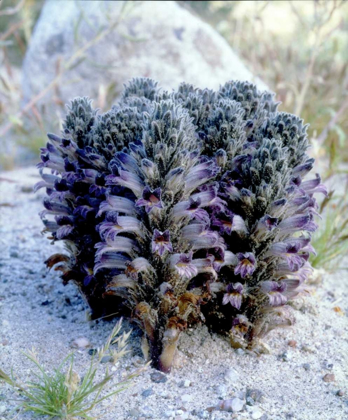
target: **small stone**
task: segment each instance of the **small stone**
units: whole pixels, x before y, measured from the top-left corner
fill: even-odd
[[[285,352],[280,355],[278,357],[279,360],[284,360],[282,361],[287,362],[291,359],[291,355],[287,352]]]
[[[89,349],[88,352],[89,355],[92,356],[96,355],[98,352],[98,350],[96,349]]]
[[[237,350],[236,348],[236,353],[239,355],[244,355],[245,353],[245,352],[242,348],[238,348]]]
[[[252,412],[251,417],[254,420],[260,419],[263,415],[264,414],[260,409],[256,407]]]
[[[254,406],[255,404],[255,402],[253,398],[249,397],[247,397],[246,400],[246,404],[249,406]]]
[[[114,358],[112,356],[106,355],[108,356],[103,356],[101,360],[100,359],[100,363],[106,364],[104,363],[110,363],[114,362]]]
[[[152,372],[150,376],[151,380],[156,383],[163,383],[167,382],[168,378],[163,373],[159,372]]]
[[[0,414],[4,413],[5,412],[7,408],[6,409],[6,405],[1,405],[0,408]]]
[[[170,418],[175,416],[175,411],[173,410],[168,410],[164,412],[164,416],[167,418]]]
[[[239,374],[232,368],[228,368],[226,372],[225,371],[224,380],[227,382],[235,382],[239,380]]]
[[[309,346],[305,345],[303,345],[301,349],[302,349],[303,353],[304,352],[315,354],[317,353],[315,349]]]
[[[11,251],[10,253],[10,257],[13,258],[19,258],[19,253],[16,251]]]
[[[216,387],[216,391],[217,395],[222,396],[220,397],[225,397],[228,393],[227,387],[225,385],[221,384]]]
[[[190,387],[191,383],[191,381],[187,379],[183,382],[185,383],[182,385],[186,388]]]
[[[253,389],[247,388],[246,393],[246,398],[250,397],[251,398],[255,401],[253,402],[262,402],[263,398],[263,394],[260,390],[256,389]]]
[[[90,343],[88,339],[84,337],[81,337],[76,339],[71,343],[71,347],[76,348],[86,348],[90,346]]]
[[[52,304],[52,302],[48,300],[44,300],[46,301],[41,302],[41,306],[46,306],[50,304],[51,302]]]
[[[335,377],[334,374],[326,374],[323,378],[324,382],[333,382],[335,381]]]
[[[244,400],[246,397],[246,393],[243,391],[239,391],[235,392],[234,396],[240,399]]]
[[[129,416],[132,417],[137,417],[141,414],[139,410],[135,408],[131,409],[129,412]]]
[[[308,371],[310,370],[310,364],[309,363],[305,363],[302,365],[305,370]]]
[[[344,392],[342,390],[338,390],[336,393],[336,395],[340,397],[344,396]]]
[[[191,402],[193,400],[193,396],[189,394],[185,394],[181,396],[182,403],[183,402]]]
[[[141,394],[142,396],[146,398],[153,394],[154,392],[152,388],[151,388],[144,390]]]
[[[297,341],[293,340],[289,340],[288,343],[289,346],[293,348],[297,347]]]
[[[232,412],[238,412],[242,410],[244,406],[244,401],[238,398],[233,398],[231,404]]]

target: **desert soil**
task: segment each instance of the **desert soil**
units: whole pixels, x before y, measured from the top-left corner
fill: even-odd
[[[296,324],[288,329],[274,331],[264,340],[271,354],[256,355],[231,348],[225,337],[210,334],[204,326],[189,330],[181,337],[175,367],[170,374],[157,377],[150,367],[133,381],[133,385],[113,399],[104,402],[92,413],[96,418],[104,420],[137,419],[196,419],[339,420],[348,419],[348,270],[348,258],[344,258],[336,273],[316,272],[316,278],[307,286],[308,294],[297,301],[295,306]],[[12,369],[18,379],[25,381],[32,379],[32,366],[22,353],[34,349],[47,371],[52,371],[70,352],[75,351],[76,370],[82,376],[91,358],[88,351],[103,344],[114,325],[114,321],[88,321],[88,309],[74,284],[63,286],[56,271],[47,272],[44,261],[61,247],[57,244],[53,245],[41,234],[42,224],[38,214],[41,210],[44,191],[34,194],[31,187],[39,180],[36,169],[30,168],[1,173],[0,209],[1,215],[0,252],[0,368],[7,372]],[[115,375],[114,383],[145,364],[141,354],[139,332],[133,327],[129,353],[115,366],[108,364]],[[25,413],[19,408],[21,397],[6,384],[0,383],[0,419],[34,419],[30,413]],[[79,337],[87,338],[90,348],[73,349],[70,344]],[[218,408],[224,400],[232,400],[235,412],[222,411]],[[128,321],[123,321],[124,331],[132,327]]]

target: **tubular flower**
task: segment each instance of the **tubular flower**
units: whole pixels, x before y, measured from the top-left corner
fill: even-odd
[[[156,253],[160,256],[162,256],[166,250],[170,253],[173,252],[173,248],[171,243],[170,240],[170,235],[169,230],[162,232],[154,228],[154,232],[152,242],[152,253]]]
[[[229,303],[234,307],[239,310],[241,306],[242,302],[242,297],[244,289],[242,284],[240,283],[233,283],[235,284],[231,284],[227,285],[226,289],[226,293],[224,294],[222,304],[225,305]]]
[[[237,275],[239,274],[242,278],[244,278],[253,274],[256,268],[256,261],[255,257],[252,253],[249,252],[245,253],[238,253],[237,255],[238,261],[239,261],[234,270],[234,274]]]
[[[46,189],[40,216],[51,241],[65,241],[67,253],[51,255],[45,263],[59,270],[64,283],[74,281],[89,305],[94,318],[115,314],[132,317],[143,331],[143,347],[154,368],[169,372],[179,338],[187,326],[205,321],[212,330],[229,332],[232,346],[253,348],[266,333],[274,328],[292,324],[293,318],[287,302],[303,291],[305,281],[312,270],[308,256],[315,251],[311,245],[311,235],[317,228],[318,205],[315,198],[317,193],[328,194],[319,176],[309,177],[315,161],[308,156],[307,126],[296,116],[278,111],[273,93],[259,92],[252,83],[228,81],[219,90],[199,89],[183,82],[174,93],[162,92],[155,81],[138,77],[127,84],[120,100],[106,113],[99,115],[88,98],[76,98],[69,104],[61,135],[48,134],[48,142],[41,150],[41,161],[38,165],[42,179],[34,190]]]

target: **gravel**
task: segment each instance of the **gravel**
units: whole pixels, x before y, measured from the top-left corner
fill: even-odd
[[[348,305],[348,284],[347,271],[340,270],[333,274],[323,272],[316,284],[309,284],[305,295],[297,301],[295,313],[297,323],[292,328],[272,331],[264,340],[271,353],[257,356],[253,353],[231,349],[227,337],[211,334],[205,326],[187,330],[180,338],[175,366],[170,374],[164,375],[150,368],[133,380],[133,385],[112,400],[103,402],[92,414],[100,420],[144,419],[225,419],[312,420],[343,420],[348,418]],[[43,262],[52,254],[60,251],[63,245],[53,245],[41,234],[42,224],[38,214],[42,209],[42,191],[35,195],[31,192],[32,185],[39,180],[36,169],[29,168],[0,174],[0,223],[1,260],[0,265],[0,368],[7,372],[13,371],[22,382],[32,379],[32,366],[22,353],[33,348],[48,371],[52,370],[71,352],[75,353],[75,368],[82,378],[91,359],[90,352],[103,344],[114,326],[114,321],[89,321],[87,307],[74,284],[63,286],[56,271],[47,271]],[[133,327],[130,344],[130,352],[111,369],[115,372],[115,383],[145,364],[141,354],[140,334],[136,327],[125,320],[122,327],[126,331]],[[19,398],[7,384],[1,386],[0,419],[33,420],[31,413],[17,412]],[[218,407],[222,400],[240,400],[241,411],[235,413],[219,411]],[[88,346],[72,348],[71,343],[82,337],[88,341]],[[342,260],[342,266],[348,267],[348,257]],[[101,364],[101,372],[108,366]],[[297,345],[288,345],[291,340]],[[325,377],[334,381],[326,382]]]

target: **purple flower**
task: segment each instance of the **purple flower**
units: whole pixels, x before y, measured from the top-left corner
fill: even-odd
[[[266,254],[266,256],[276,256],[285,258],[291,271],[296,271],[303,266],[304,262],[303,258],[298,253],[301,247],[300,241],[296,241],[292,242],[286,242],[288,243],[282,242],[274,243]]]
[[[238,215],[234,215],[232,212],[226,211],[223,213],[218,213],[217,215],[213,215],[212,220],[212,225],[220,228],[220,233],[222,234],[227,233],[225,234],[231,235],[233,231],[243,234],[247,233],[247,229],[244,220]]]
[[[287,297],[283,294],[286,290],[287,286],[284,282],[279,283],[274,281],[264,281],[261,285],[261,291],[266,294],[269,298],[269,304],[272,306],[279,306],[284,305],[287,301]]]
[[[225,260],[225,252],[223,248],[219,247],[217,248],[215,248],[208,253],[207,256],[208,257],[212,257],[214,258],[213,263],[213,267],[216,272],[219,272],[221,268],[224,264]]]
[[[226,293],[224,294],[222,304],[225,305],[229,303],[234,307],[239,310],[241,306],[242,301],[242,297],[244,289],[242,284],[238,282],[237,283],[229,284],[226,288]]]
[[[190,279],[194,277],[198,274],[198,270],[197,268],[192,261],[193,252],[192,251],[187,254],[176,254],[172,260],[172,264],[181,276]]]
[[[158,188],[153,191],[147,186],[146,186],[143,191],[141,199],[137,200],[136,205],[136,206],[140,207],[144,206],[147,213],[149,213],[155,208],[162,209],[163,205],[161,199],[161,190],[162,189]]]
[[[164,251],[173,252],[173,249],[172,244],[170,241],[170,235],[169,230],[163,231],[165,232],[161,232],[155,228],[152,241],[152,253],[156,253],[160,256],[164,255]]]
[[[244,278],[250,275],[255,271],[256,267],[256,261],[253,253],[247,252],[245,253],[237,253],[236,255],[239,261],[234,270],[234,274],[236,275],[240,274],[242,278]]]
[[[276,228],[278,223],[278,219],[270,216],[268,215],[266,215],[260,219],[258,223],[258,229],[262,229],[267,231],[271,231],[275,228]]]

